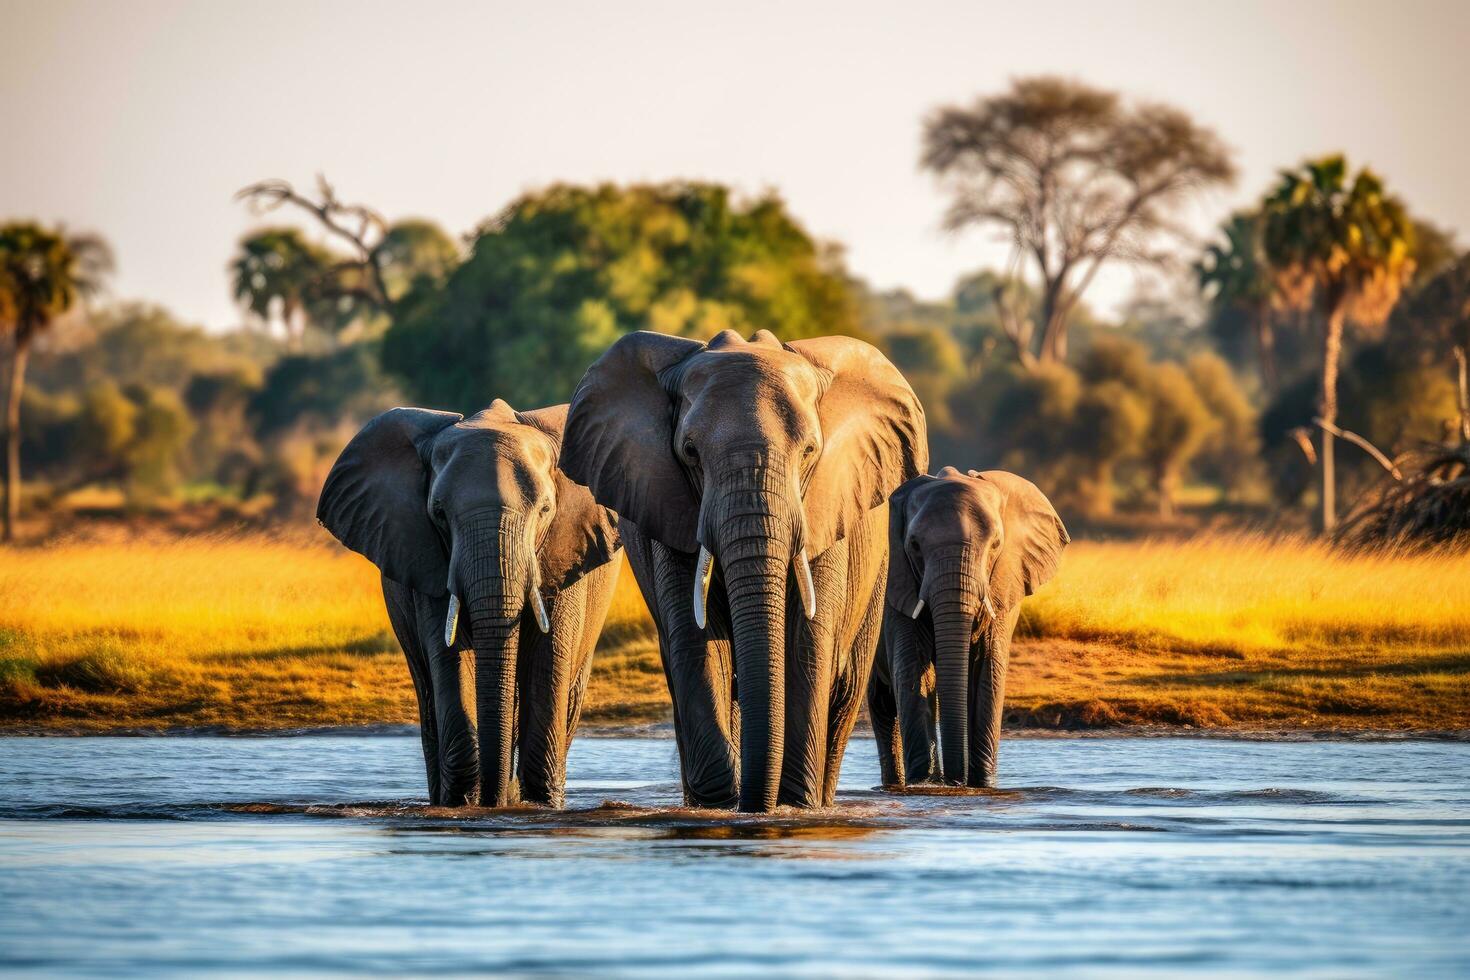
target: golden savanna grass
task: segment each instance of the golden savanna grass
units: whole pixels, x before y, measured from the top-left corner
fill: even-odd
[[[1058,579],[1027,602],[1014,653],[1007,701],[1013,723],[1056,727],[1155,724],[1237,728],[1470,729],[1470,558],[1446,554],[1411,557],[1346,556],[1305,540],[1208,534],[1187,542],[1078,542],[1068,549]],[[364,560],[329,544],[253,534],[0,549],[0,724],[12,729],[87,730],[212,726],[239,730],[416,721],[411,685],[383,610],[376,570]],[[597,656],[585,717],[594,723],[662,720],[669,710],[654,636],[626,567]]]
[[[1067,549],[1058,578],[1023,606],[1008,702],[1017,720],[1043,724],[1180,723],[1203,726],[1423,729],[1470,729],[1470,556],[1445,552],[1414,555],[1345,554],[1317,541],[1252,535],[1206,534],[1184,542],[1080,542]]]

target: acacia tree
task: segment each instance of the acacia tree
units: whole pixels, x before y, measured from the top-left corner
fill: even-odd
[[[1176,208],[1202,189],[1231,183],[1236,175],[1231,154],[1218,137],[1174,107],[1151,103],[1124,104],[1116,94],[1055,76],[1017,79],[1008,91],[962,106],[942,106],[925,120],[921,165],[944,180],[953,198],[944,222],[953,231],[980,224],[1002,227],[1013,246],[1013,264],[1034,269],[1041,287],[1035,319],[1012,314],[1002,319],[1024,365],[1066,360],[1068,318],[1104,263],[1115,261],[1158,264],[1166,259],[1158,247],[1165,239],[1184,235],[1172,217]]]
[[[109,248],[98,236],[68,235],[61,231],[49,231],[34,223],[24,222],[0,227],[0,335],[7,337],[10,357],[5,418],[6,463],[3,540],[13,541],[19,514],[20,482],[20,411],[30,347],[36,337],[51,326],[56,317],[99,290],[103,279],[113,266]]]
[[[1266,258],[1262,236],[1264,221],[1260,212],[1238,212],[1221,226],[1224,242],[1209,245],[1196,268],[1201,290],[1208,296],[1217,315],[1228,310],[1235,310],[1245,317],[1253,334],[1262,380],[1267,392],[1274,393],[1278,387],[1273,310],[1276,300],[1275,280]]]
[[[1330,533],[1336,525],[1334,436],[1338,411],[1337,388],[1344,327],[1348,319],[1365,328],[1384,323],[1413,271],[1414,228],[1402,204],[1387,194],[1379,177],[1365,167],[1349,183],[1347,163],[1342,155],[1332,155],[1283,173],[1279,186],[1265,201],[1264,243],[1278,289],[1286,304],[1317,310],[1324,322],[1318,425],[1321,430],[1321,529]]]

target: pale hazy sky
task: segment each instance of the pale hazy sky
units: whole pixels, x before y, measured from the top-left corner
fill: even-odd
[[[882,286],[904,285],[927,297],[943,295],[960,272],[1004,257],[984,236],[950,237],[938,230],[943,198],[916,166],[921,117],[935,105],[997,90],[1015,75],[1051,72],[1175,103],[1216,129],[1238,152],[1242,181],[1196,216],[1203,227],[1265,189],[1277,168],[1334,149],[1379,169],[1416,212],[1470,236],[1470,2],[1028,2],[664,3],[348,3],[0,2],[0,217],[31,217],[103,233],[118,252],[115,296],[159,301],[187,318],[218,327],[238,323],[224,271],[236,239],[256,220],[230,197],[243,184],[274,175],[305,185],[325,171],[345,198],[371,203],[390,217],[426,216],[461,234],[524,190],[553,181],[713,179],[753,192],[774,186],[814,234],[846,244],[851,269]],[[1114,276],[1099,298],[1105,303],[1127,292],[1130,279]]]

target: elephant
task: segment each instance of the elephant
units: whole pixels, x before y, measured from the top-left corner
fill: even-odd
[[[595,645],[616,583],[621,549],[614,515],[556,467],[567,405],[522,413],[500,400],[472,417],[420,408],[394,408],[369,421],[346,446],[324,482],[317,520],[345,545],[378,565],[391,625],[406,656],[418,703],[430,802],[436,805],[497,807],[523,802],[559,807],[564,803],[567,752],[577,726]]]
[[[560,459],[563,470],[620,515],[620,533],[640,588],[654,619],[671,696],[686,804],[767,812],[779,805],[830,806],[845,746],[859,709],[879,632],[887,552],[885,503],[892,490],[927,467],[927,434],[922,406],[901,374],[873,346],[836,335],[784,343],[764,329],[745,339],[727,329],[707,342],[643,331],[623,335],[587,371],[572,397]]]
[[[963,472],[947,466],[934,476],[921,476],[904,484],[890,499],[889,562],[882,642],[868,689],[869,714],[877,743],[884,784],[893,786],[933,781],[980,788],[994,788],[1010,644],[1023,600],[1053,578],[1070,535],[1047,497],[1031,482],[1005,471]],[[939,741],[935,741],[936,706]]]

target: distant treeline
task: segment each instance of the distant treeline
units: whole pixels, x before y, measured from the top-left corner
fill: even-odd
[[[1277,343],[1279,391],[1268,393],[1257,378],[1257,359],[1233,310],[1212,310],[1187,296],[1138,300],[1110,323],[1081,307],[1074,315],[1069,363],[1022,367],[1011,354],[996,295],[1025,288],[989,271],[962,278],[947,300],[925,303],[902,291],[876,292],[844,271],[835,252],[823,253],[773,199],[730,205],[737,215],[754,208],[806,265],[797,278],[771,257],[778,273],[766,274],[759,261],[690,259],[686,243],[723,241],[671,205],[724,189],[679,187],[554,189],[550,201],[599,202],[622,216],[636,209],[608,205],[621,196],[668,207],[668,213],[611,230],[579,226],[539,198],[487,225],[470,243],[467,259],[433,283],[424,276],[394,318],[372,311],[339,323],[307,317],[294,335],[257,326],[219,333],[184,324],[156,306],[121,304],[63,322],[34,351],[22,418],[25,472],[56,491],[93,484],[120,486],[137,504],[190,496],[272,497],[283,514],[309,511],[325,468],[348,437],[370,415],[404,401],[469,412],[502,395],[526,407],[566,400],[586,363],[623,330],[645,328],[706,337],[728,326],[746,333],[767,324],[788,338],[818,332],[824,319],[877,344],[904,371],[927,407],[935,462],[978,467],[1001,465],[1025,472],[1074,509],[1101,516],[1114,506],[1169,508],[1183,483],[1205,484],[1240,502],[1297,501],[1310,491],[1310,469],[1286,433],[1312,417],[1316,377],[1308,325]],[[1470,261],[1461,257],[1413,288],[1381,333],[1354,340],[1344,367],[1341,423],[1389,449],[1439,437],[1456,409],[1446,350],[1464,335]],[[1345,480],[1367,482],[1377,474],[1367,456],[1345,457]],[[560,226],[553,235],[521,210],[547,215]],[[723,229],[740,226],[718,208],[709,211]]]
[[[948,226],[998,229],[1013,246],[1011,267],[965,275],[942,301],[874,289],[847,270],[840,248],[814,239],[774,192],[748,198],[716,183],[554,185],[523,195],[459,240],[425,219],[388,220],[369,207],[343,202],[325,181],[309,194],[272,179],[240,193],[255,209],[304,220],[263,225],[243,238],[228,273],[247,325],[224,333],[181,324],[159,308],[121,303],[83,317],[62,315],[98,281],[80,261],[96,246],[21,223],[0,228],[0,318],[32,380],[21,401],[22,458],[37,500],[90,484],[120,486],[134,503],[210,495],[267,502],[280,514],[308,513],[327,464],[366,417],[399,402],[472,413],[498,396],[524,408],[566,401],[586,366],[620,335],[640,328],[700,338],[767,328],[785,340],[836,332],[873,341],[904,371],[925,404],[935,464],[1008,467],[1032,478],[1068,513],[1103,518],[1119,507],[1171,514],[1183,499],[1249,505],[1316,503],[1330,529],[1333,492],[1353,500],[1385,471],[1365,450],[1334,442],[1339,430],[1392,456],[1470,425],[1457,402],[1453,350],[1470,345],[1470,260],[1447,233],[1413,216],[1376,175],[1330,155],[1285,172],[1255,207],[1232,216],[1204,251],[1180,233],[1177,211],[1199,192],[1233,182],[1235,168],[1223,141],[1179,111],[1054,78],[1032,78],[966,106],[942,107],[925,120],[921,162],[951,195]],[[1099,266],[1125,263],[1150,269],[1156,285],[1110,319],[1089,309],[1084,296]]]

